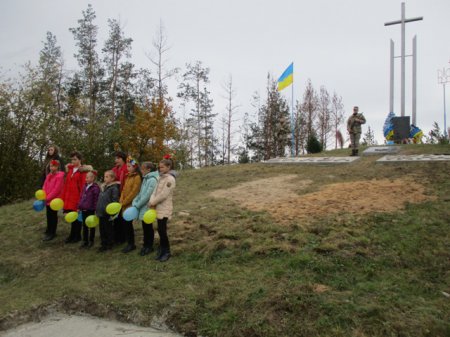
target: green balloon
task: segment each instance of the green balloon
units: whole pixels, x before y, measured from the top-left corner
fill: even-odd
[[[87,217],[85,221],[86,226],[90,228],[94,228],[98,225],[99,221],[99,218],[95,215],[91,215]]]
[[[55,211],[58,211],[63,208],[64,204],[63,200],[60,198],[54,198],[50,203],[50,208]]]
[[[37,200],[45,200],[46,198],[46,194],[44,190],[40,189],[35,192],[35,196]]]
[[[73,211],[68,213],[65,216],[65,221],[69,223],[71,223],[75,221],[76,219],[77,221],[78,216],[78,212]]]
[[[143,220],[146,224],[150,224],[154,222],[155,222],[156,218],[157,218],[157,214],[155,209],[150,209],[144,213]]]
[[[107,214],[111,215],[115,215],[115,214],[119,213],[119,212],[121,208],[121,204],[117,202],[114,202],[107,205],[106,210]]]

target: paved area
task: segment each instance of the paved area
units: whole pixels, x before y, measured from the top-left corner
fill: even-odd
[[[423,154],[421,155],[386,155],[376,161],[379,162],[383,162],[381,163],[390,162],[418,162],[439,161],[450,161],[450,155],[444,155],[446,154],[438,155],[427,154]]]
[[[362,152],[363,157],[364,156],[379,155],[395,154],[399,152],[401,147],[397,146],[371,146]]]
[[[289,158],[283,157],[277,158],[273,158],[263,162],[267,164],[346,164],[351,163],[359,159],[359,157],[352,157],[296,157]]]
[[[376,146],[367,148],[362,154],[363,156],[380,155],[386,154],[376,161],[382,163],[391,162],[417,162],[440,161],[450,161],[450,154],[429,154],[407,155],[400,155],[396,154],[401,148],[397,146]],[[360,159],[360,157],[343,156],[339,157],[283,157],[273,158],[262,162],[266,164],[350,164]]]
[[[28,323],[0,333],[1,337],[94,337],[116,337],[120,336],[135,337],[181,337],[181,335],[169,332],[128,324],[96,318],[89,316],[71,316],[62,314],[58,314],[47,318],[39,322]]]

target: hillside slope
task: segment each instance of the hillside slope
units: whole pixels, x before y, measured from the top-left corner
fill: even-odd
[[[63,243],[70,227],[60,218],[57,240],[47,243],[40,242],[45,226],[45,214],[31,211],[31,200],[0,208],[0,329],[45,315],[51,308],[66,312],[81,312],[146,325],[165,324],[189,336],[444,336],[450,335],[450,263],[450,162],[379,164],[375,157],[364,157],[350,165],[278,165],[252,164],[217,167],[180,172],[175,198],[175,215],[168,228],[174,258],[163,264],[135,253],[124,255],[118,247],[104,255]],[[405,146],[403,152],[450,153],[450,146]],[[136,222],[137,243],[141,242],[142,228]],[[345,154],[338,151],[327,155]]]

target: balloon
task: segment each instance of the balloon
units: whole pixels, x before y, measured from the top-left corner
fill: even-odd
[[[138,216],[138,209],[135,207],[129,207],[123,212],[123,216],[124,220],[129,221],[131,221],[137,218]]]
[[[38,212],[43,210],[45,207],[45,202],[42,200],[37,200],[35,201],[34,201],[33,205],[33,209]]]
[[[78,216],[78,212],[73,211],[68,213],[65,216],[65,221],[69,223],[71,223],[75,221],[76,219],[77,221]]]
[[[37,200],[45,200],[46,198],[46,192],[44,190],[40,189],[35,192],[35,196]]]
[[[57,211],[63,208],[64,204],[63,200],[60,198],[54,198],[50,203],[50,208],[55,211]]]
[[[147,224],[152,224],[156,219],[157,215],[155,209],[150,209],[144,213],[143,217],[143,221]]]
[[[83,221],[82,214],[82,213],[81,210],[78,214],[77,221],[82,222]]]
[[[99,218],[95,215],[91,215],[87,217],[85,221],[86,226],[90,228],[93,228],[97,226],[99,222]]]
[[[121,208],[121,204],[117,202],[112,202],[106,206],[106,210],[107,214],[111,215],[115,215],[115,214],[119,213],[119,212]]]

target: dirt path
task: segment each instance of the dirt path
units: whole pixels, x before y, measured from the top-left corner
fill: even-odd
[[[45,319],[37,323],[28,323],[7,331],[0,332],[1,337],[94,337],[114,337],[118,336],[137,337],[181,337],[181,335],[169,332],[128,324],[96,318],[89,316],[71,316],[63,314],[56,314]]]
[[[435,198],[425,194],[425,187],[411,178],[368,180],[331,184],[323,186],[317,191],[300,195],[301,191],[312,184],[312,180],[299,180],[297,175],[285,175],[272,178],[257,180],[245,183],[229,189],[219,190],[212,192],[212,197],[226,198],[234,201],[251,210],[260,211],[266,210],[281,222],[297,219],[312,218],[317,218],[330,213],[363,214],[371,212],[390,212],[403,209],[406,203],[419,203]]]

